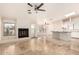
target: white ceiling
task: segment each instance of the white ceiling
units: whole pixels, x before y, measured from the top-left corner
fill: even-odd
[[[44,17],[42,16],[46,15],[46,17],[50,19],[50,18],[55,19],[59,19],[63,17],[64,17],[64,15],[74,11],[78,13],[79,11],[79,4],[75,3],[76,4],[72,3],[71,4],[69,3],[70,4],[66,3],[45,3],[43,7],[40,9],[46,9],[46,12],[41,12],[39,13],[39,17]],[[0,4],[0,15],[3,16],[9,16],[14,17],[22,15],[22,16],[26,16],[27,14],[27,10],[30,9],[32,9],[26,4],[21,3],[13,4],[9,3],[11,4]],[[34,17],[35,17],[33,13],[32,15],[29,16],[28,14],[29,17],[33,16],[32,18],[36,19]],[[25,11],[26,11],[26,12],[25,13]]]
[[[46,8],[49,18],[50,17],[57,19],[63,18],[64,16],[65,15],[74,11],[75,12],[79,13],[79,6],[78,8],[79,4],[71,4],[65,3],[67,4],[62,3],[64,4],[56,3],[58,4],[46,4],[47,7]]]

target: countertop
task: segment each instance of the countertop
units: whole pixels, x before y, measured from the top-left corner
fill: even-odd
[[[70,32],[71,34],[71,31],[51,31],[54,32],[62,32],[63,33],[68,32],[69,33]]]

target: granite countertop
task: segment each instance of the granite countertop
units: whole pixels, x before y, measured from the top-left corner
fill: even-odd
[[[56,31],[51,31],[54,32],[60,32],[65,33],[63,32],[68,32],[68,33],[72,31],[62,31],[64,30],[60,31],[62,30],[58,30]]]

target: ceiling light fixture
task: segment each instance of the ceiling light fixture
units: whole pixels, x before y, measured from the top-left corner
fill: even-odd
[[[74,12],[72,12],[64,16],[67,17],[75,16],[77,14]]]

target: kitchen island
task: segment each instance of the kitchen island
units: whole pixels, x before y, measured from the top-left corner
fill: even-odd
[[[52,31],[53,40],[54,39],[62,40],[69,41],[71,38],[71,32],[69,31]]]

